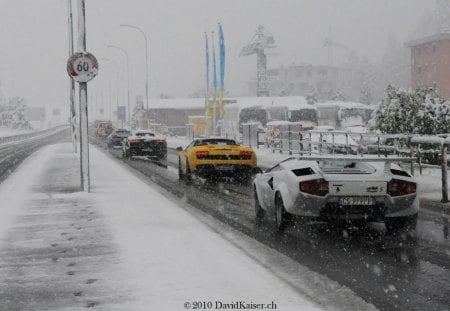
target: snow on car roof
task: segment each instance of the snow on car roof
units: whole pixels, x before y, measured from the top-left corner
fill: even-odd
[[[380,175],[386,174],[386,169],[393,168],[404,170],[395,163],[398,162],[406,162],[415,161],[415,158],[403,157],[399,157],[395,156],[391,157],[365,156],[365,157],[350,155],[337,155],[339,156],[327,155],[321,156],[315,155],[311,156],[303,155],[305,156],[291,157],[279,163],[280,167],[285,170],[293,170],[308,167],[315,169],[316,173],[323,170],[323,163],[327,163],[328,167],[332,168],[334,164],[330,165],[331,162],[335,162],[339,165],[339,162],[353,162],[364,168],[374,168],[374,170],[366,170],[366,173]],[[322,162],[322,166],[318,164]]]

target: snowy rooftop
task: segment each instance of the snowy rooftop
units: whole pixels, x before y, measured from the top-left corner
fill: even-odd
[[[314,106],[307,104],[306,99],[301,96],[288,96],[284,97],[244,97],[228,98],[224,100],[232,103],[226,105],[237,105],[242,108],[256,106],[285,106],[291,109],[297,109],[300,107],[316,109]],[[205,105],[205,98],[185,98],[163,99],[154,98],[149,100],[149,108],[174,108],[178,109],[187,108],[203,108]]]
[[[375,109],[375,107],[357,102],[336,101],[328,101],[326,102],[320,103],[316,103],[315,106],[320,109],[320,108],[331,107],[338,107],[348,109],[356,108],[367,109]]]

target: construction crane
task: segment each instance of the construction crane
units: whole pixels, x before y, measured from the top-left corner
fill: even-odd
[[[257,55],[257,97],[265,96],[269,96],[269,91],[267,85],[267,57],[265,53],[264,54],[264,49],[269,48],[275,48],[275,42],[274,38],[264,27],[260,25],[257,29],[256,33],[247,45],[243,47],[240,53],[240,56],[247,56],[255,54]]]
[[[325,38],[324,42],[324,46],[327,47],[328,47],[328,66],[332,66],[333,64],[333,56],[334,48],[348,49],[348,47],[344,45],[337,42],[333,41],[331,33],[331,28],[330,26],[328,33],[328,38]]]

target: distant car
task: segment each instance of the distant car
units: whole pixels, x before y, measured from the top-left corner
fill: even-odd
[[[95,130],[95,136],[98,137],[105,138],[110,134],[111,134],[113,130],[113,126],[111,121],[99,121],[94,125],[96,125]]]
[[[396,164],[392,163],[393,159],[386,158],[370,159],[352,156],[328,157],[305,157],[291,158],[280,163],[263,173],[257,174],[253,182],[255,215],[257,219],[261,219],[264,215],[275,215],[276,230],[282,231],[294,215],[319,221],[370,222],[384,221],[388,234],[400,234],[413,232],[416,226],[419,208],[419,199],[417,193],[417,181],[406,171]]]
[[[131,135],[131,133],[129,130],[123,129],[115,129],[107,138],[107,144],[108,148],[121,147],[122,147],[122,143],[123,139]]]
[[[256,155],[252,148],[237,144],[234,140],[221,138],[199,138],[192,141],[184,150],[180,147],[176,148],[179,150],[179,178],[191,181],[194,175],[211,180],[215,180],[221,177],[233,177],[238,179],[243,182],[249,181],[252,175],[252,171],[256,166],[257,162]]]
[[[166,159],[167,155],[167,143],[165,137],[157,135],[150,131],[144,130],[138,130],[133,132],[133,134],[123,139],[122,146],[122,156],[125,158],[130,158],[134,156],[144,156],[153,159],[161,160]]]

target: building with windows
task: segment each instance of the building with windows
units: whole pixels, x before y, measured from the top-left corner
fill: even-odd
[[[313,90],[318,94],[319,98],[330,98],[335,94],[338,89],[338,75],[339,71],[337,67],[327,66],[299,65],[293,65],[293,66],[268,69],[267,72],[267,83],[269,94],[272,96],[305,96]],[[248,81],[249,91],[250,94],[256,94],[256,81]]]
[[[439,95],[450,100],[450,33],[439,33],[430,36],[407,42],[405,44],[411,51],[411,86],[414,90],[419,87],[434,87]]]

